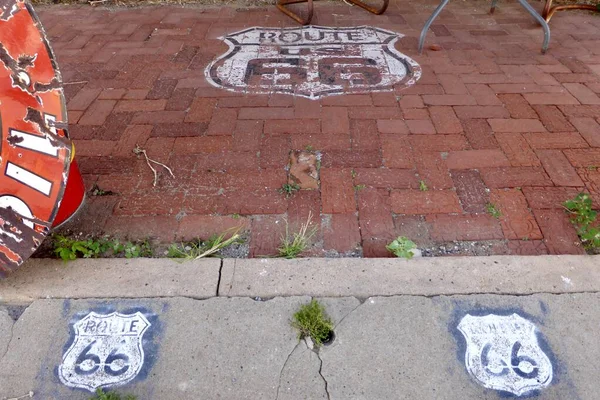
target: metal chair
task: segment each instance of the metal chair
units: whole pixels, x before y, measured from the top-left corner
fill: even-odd
[[[281,11],[302,25],[308,25],[311,21],[314,13],[313,0],[277,0],[276,6]],[[378,8],[367,4],[359,0],[345,0],[366,10],[374,14],[379,15],[383,14],[386,10],[389,4],[389,0],[383,0],[382,6]],[[285,6],[292,4],[303,3],[306,2],[308,10],[307,17],[303,18]]]

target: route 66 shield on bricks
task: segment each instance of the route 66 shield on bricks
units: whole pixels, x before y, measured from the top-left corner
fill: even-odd
[[[553,373],[553,367],[549,358],[541,348],[538,339],[536,326],[528,320],[515,313],[511,315],[505,316],[491,314],[483,316],[474,316],[467,314],[458,325],[458,330],[462,333],[466,340],[465,365],[468,372],[476,381],[488,389],[509,392],[516,396],[520,396],[543,389],[552,383]]]
[[[313,26],[294,28],[272,28],[254,27],[219,38],[228,44],[229,50],[211,63],[205,70],[206,79],[213,85],[230,91],[254,94],[283,93],[315,99],[328,95],[388,91],[412,85],[420,78],[421,68],[414,60],[396,50],[395,44],[403,35],[375,27],[368,26],[336,28]]]
[[[151,325],[147,318],[140,312],[129,314],[123,314],[116,312],[105,314],[91,312],[73,325],[74,335],[73,343],[64,354],[62,361],[58,369],[58,375],[61,382],[67,386],[84,389],[94,392],[98,388],[106,388],[123,385],[134,379],[138,374],[143,366],[145,357],[142,339],[144,334]]]

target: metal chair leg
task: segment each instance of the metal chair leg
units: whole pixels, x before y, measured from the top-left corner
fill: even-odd
[[[537,12],[526,0],[518,0],[519,2],[537,22],[542,26],[544,33],[544,39],[542,47],[542,54],[545,54],[548,48],[550,39],[550,30],[548,25],[545,19],[539,14]]]
[[[379,8],[367,5],[367,4],[359,0],[348,0],[349,2],[362,8],[374,14],[378,15],[383,14],[386,10],[389,4],[389,0],[385,0],[383,1],[383,5]]]
[[[421,32],[419,40],[418,49],[419,54],[422,53],[423,48],[425,40],[425,37],[429,28],[435,19],[441,12],[443,8],[447,5],[450,0],[443,0],[434,11],[425,24]]]
[[[498,0],[492,0],[491,8],[490,10],[490,14],[493,14],[495,12],[496,6],[498,2]]]
[[[313,8],[313,0],[277,0],[276,7],[285,14],[293,19],[297,22],[302,25],[307,25],[311,22],[313,14],[314,9]],[[304,3],[306,1],[308,8],[308,14],[306,18],[303,18],[297,14],[285,7],[290,4]]]

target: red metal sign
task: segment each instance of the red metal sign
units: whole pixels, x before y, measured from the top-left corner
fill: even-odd
[[[68,177],[71,149],[71,144],[66,131],[67,116],[61,78],[45,33],[30,4],[20,0],[0,0],[0,127],[2,134],[0,145],[0,275],[17,267],[36,249],[47,234],[58,211]]]

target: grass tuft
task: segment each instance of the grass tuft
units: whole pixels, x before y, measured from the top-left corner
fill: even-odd
[[[167,257],[169,258],[180,259],[184,261],[189,261],[211,256],[216,254],[223,249],[232,244],[240,240],[240,236],[239,232],[242,227],[237,227],[233,232],[229,238],[226,238],[231,230],[226,231],[219,235],[214,235],[204,241],[199,240],[190,242],[170,245],[167,251]]]
[[[312,212],[310,212],[306,222],[302,224],[298,232],[290,233],[287,221],[286,224],[285,235],[282,236],[281,240],[281,244],[278,250],[279,257],[290,259],[296,258],[300,254],[309,246],[311,240],[317,232],[317,227],[312,227]]]
[[[334,327],[330,318],[326,315],[324,307],[317,300],[313,299],[310,303],[302,305],[298,311],[293,316],[292,326],[299,330],[298,338],[302,339],[306,337],[310,337],[314,343],[316,347],[320,347],[329,337],[330,339]]]

